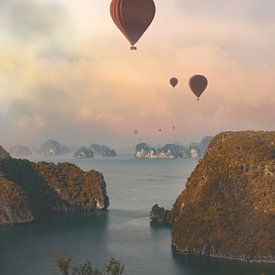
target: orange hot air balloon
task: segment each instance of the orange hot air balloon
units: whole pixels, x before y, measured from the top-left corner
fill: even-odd
[[[189,85],[193,93],[197,96],[198,100],[207,87],[208,83],[208,81],[206,77],[202,75],[193,75],[189,81]]]
[[[155,5],[153,0],[112,0],[110,7],[111,16],[113,20],[116,25],[128,40],[132,46],[130,50],[136,50],[135,45],[153,21],[155,15],[156,9]]]
[[[178,79],[174,77],[170,79],[170,83],[173,88],[175,88],[176,87],[178,83]]]

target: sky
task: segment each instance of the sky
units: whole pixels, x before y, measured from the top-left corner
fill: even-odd
[[[0,0],[0,144],[7,146],[15,144],[39,144],[49,138],[53,138],[64,144],[88,144],[92,142],[103,143],[118,147],[124,147],[135,144],[139,140],[151,143],[179,142],[184,144],[193,141],[199,141],[204,135],[214,135],[222,131],[234,130],[275,130],[275,57],[274,53],[275,37],[275,2],[271,0],[208,0],[155,0],[157,11],[154,21],[137,45],[138,51],[130,51],[128,42],[113,23],[109,11],[110,0]],[[195,74],[205,74],[208,78],[210,84],[198,103],[188,87],[188,79]],[[173,90],[169,85],[169,79],[174,76],[179,78],[179,85]],[[139,134],[135,137],[134,130],[138,130]],[[157,132],[159,128],[163,129],[162,133]]]

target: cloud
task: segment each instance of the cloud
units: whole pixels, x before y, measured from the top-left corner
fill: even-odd
[[[27,129],[39,129],[44,128],[47,126],[47,122],[46,122],[45,118],[42,117],[38,115],[34,115],[32,116],[23,116],[16,120],[16,126],[23,127],[21,128]]]
[[[183,142],[199,139],[204,135],[230,129],[274,129],[274,115],[275,61],[271,44],[274,30],[269,28],[272,18],[260,20],[261,16],[272,11],[274,4],[261,5],[255,0],[239,2],[211,1],[155,1],[158,5],[158,12],[153,24],[140,41],[137,52],[130,52],[127,42],[112,23],[109,14],[107,2],[62,0],[54,2],[48,0],[2,1],[1,10],[5,21],[10,27],[0,34],[0,91],[0,122],[3,127],[2,140],[11,141],[10,136],[36,141],[54,137],[68,143],[88,142],[92,139],[107,142],[134,143],[133,130],[138,129],[143,138],[156,142],[165,142],[170,135],[173,139]],[[189,77],[197,73],[205,74],[209,80],[209,87],[198,104],[188,86]],[[177,89],[170,89],[169,78],[174,75],[181,79]],[[30,19],[15,18],[19,13]],[[176,126],[177,131],[171,132],[171,125]],[[157,133],[158,128],[164,129],[162,134]],[[67,19],[71,26],[63,26]]]
[[[222,21],[235,19],[239,21],[246,20],[252,20],[256,19],[267,20],[273,19],[275,10],[275,5],[273,1],[265,1],[263,4],[263,0],[244,0],[240,1],[236,0],[231,0],[230,2],[225,0],[213,0],[209,1],[199,0],[181,0],[179,1],[175,0],[176,4],[180,7],[185,14],[191,15],[195,17],[202,17],[207,18],[218,19]]]
[[[31,0],[0,0],[0,11],[2,27],[7,32],[12,33],[15,37],[23,39],[30,39],[49,35],[56,31],[60,25],[60,24],[65,17],[65,11],[62,6],[52,2],[39,1]]]

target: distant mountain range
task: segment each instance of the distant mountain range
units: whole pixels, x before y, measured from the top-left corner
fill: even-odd
[[[68,154],[72,153],[74,157],[78,159],[93,158],[99,156],[106,158],[111,157],[117,157],[117,152],[113,149],[108,146],[99,144],[93,143],[87,146],[69,146],[61,144],[57,141],[53,139],[50,139],[45,142],[41,144],[38,148],[21,145],[16,145],[9,148],[9,153],[14,157],[20,157],[29,156],[33,154],[39,154],[49,156],[55,156]],[[208,136],[204,137],[200,143],[192,143],[188,146],[184,146],[176,144],[168,144],[162,147],[155,147],[149,146],[145,143],[139,143],[136,147],[135,157],[139,158],[156,159],[164,159],[187,158],[199,158],[203,156],[212,138],[213,137]]]
[[[212,139],[211,135],[206,137],[204,137],[200,143],[191,143],[190,145],[186,146],[175,144],[167,144],[162,147],[158,148],[155,148],[151,146],[149,146],[145,143],[141,143],[136,146],[136,150],[135,155],[136,158],[153,159],[167,159],[188,158],[192,158],[196,159],[202,157],[207,149],[208,146]]]
[[[86,158],[94,158],[94,156],[111,157],[116,157],[117,155],[115,150],[105,145],[101,145],[93,143],[89,146],[84,146],[74,147],[61,144],[55,140],[50,139],[45,142],[41,144],[38,148],[30,147],[22,145],[16,145],[9,148],[9,152],[12,156],[16,157],[29,156],[33,154],[38,154],[50,156],[65,155],[65,154],[74,153],[74,157],[79,159]]]

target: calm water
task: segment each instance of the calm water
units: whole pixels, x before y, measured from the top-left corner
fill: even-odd
[[[86,170],[95,169],[103,173],[105,177],[111,204],[108,212],[58,218],[38,224],[22,225],[10,228],[0,228],[0,275],[40,275],[58,274],[53,265],[51,252],[59,252],[74,259],[78,263],[82,263],[91,258],[100,268],[111,256],[120,260],[126,265],[126,274],[147,274],[151,275],[172,274],[195,275],[203,274],[210,275],[250,275],[263,273],[268,274],[275,274],[275,268],[271,266],[248,265],[224,261],[210,260],[190,257],[184,258],[173,255],[170,245],[171,241],[169,228],[156,228],[150,226],[148,215],[152,206],[157,203],[165,207],[170,208],[183,187],[186,180],[197,163],[191,160],[182,160],[156,161],[128,159],[96,159],[94,160],[70,160]],[[64,160],[50,159],[55,162]]]

